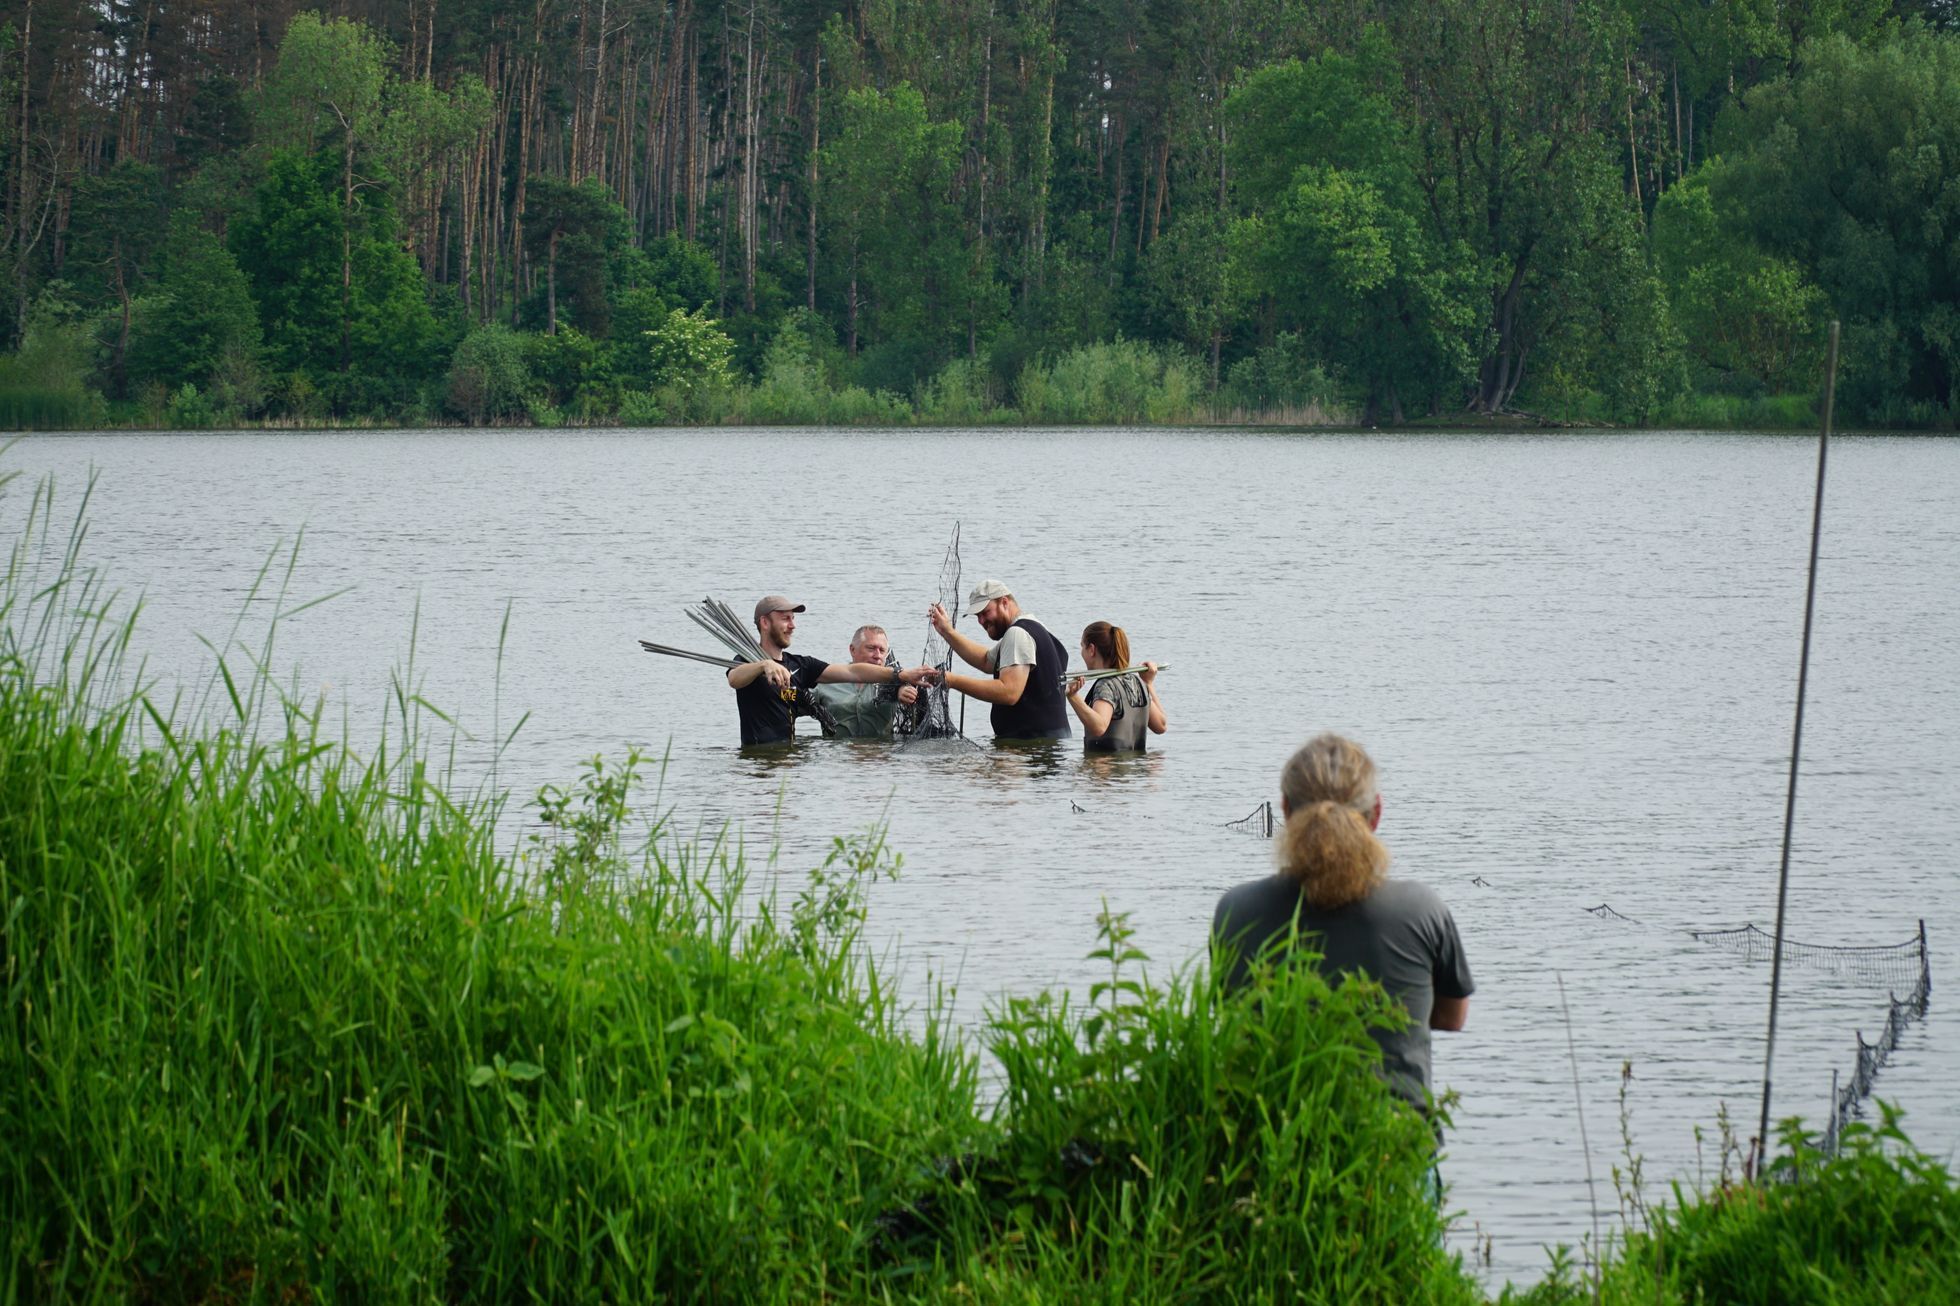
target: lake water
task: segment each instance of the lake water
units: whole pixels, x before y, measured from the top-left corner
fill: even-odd
[[[718,431],[31,436],[4,456],[27,480],[53,472],[70,506],[96,468],[89,555],[146,604],[138,639],[153,674],[195,681],[240,612],[255,633],[271,605],[243,601],[266,558],[304,532],[287,602],[349,590],[283,624],[273,661],[304,694],[327,693],[362,739],[411,643],[421,692],[485,740],[530,712],[498,775],[520,796],[633,745],[670,758],[659,800],[685,830],[734,827],[788,873],[816,864],[834,837],[887,819],[906,874],[875,890],[870,931],[919,994],[930,975],[957,979],[956,1012],[970,1026],[1000,994],[1086,985],[1100,904],[1128,912],[1159,976],[1199,959],[1218,892],[1268,870],[1264,841],[1222,827],[1270,797],[1288,751],[1323,727],[1358,737],[1381,764],[1394,873],[1431,883],[1455,909],[1479,985],[1465,1033],[1437,1036],[1437,1080],[1462,1094],[1445,1166],[1465,1248],[1488,1251],[1494,1275],[1535,1276],[1547,1242],[1578,1242],[1591,1228],[1561,978],[1606,1228],[1616,1226],[1608,1169],[1620,1154],[1620,1096],[1650,1183],[1696,1172],[1698,1126],[1709,1167],[1719,1107],[1752,1132],[1759,1101],[1769,967],[1694,941],[1686,930],[1772,921],[1807,561],[1815,440],[1723,434],[1285,434],[1141,430],[864,432]],[[1959,1140],[1960,1018],[1943,996],[1960,975],[1960,614],[1960,441],[1856,436],[1833,443],[1790,901],[1790,937],[1825,943],[1892,943],[1929,928],[1935,998],[1878,1080],[1922,1146],[1947,1156]],[[744,612],[763,591],[806,601],[796,650],[839,660],[856,625],[878,621],[914,662],[953,523],[961,522],[965,583],[998,575],[1068,643],[1094,618],[1125,626],[1137,656],[1171,664],[1159,683],[1172,728],[1143,759],[1085,761],[1076,742],[1053,752],[807,743],[772,759],[739,753],[733,699],[712,668],[640,653],[637,637],[718,652],[682,612],[707,593]],[[1885,1017],[1884,987],[1786,965],[1774,1109],[1821,1119],[1832,1080]],[[26,503],[19,481],[1,502],[10,529]],[[966,729],[985,741],[986,710],[970,705]],[[1638,924],[1588,915],[1604,902]]]

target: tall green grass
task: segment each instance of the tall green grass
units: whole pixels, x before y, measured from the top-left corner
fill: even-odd
[[[943,1003],[908,1012],[860,944],[871,884],[897,865],[875,834],[838,840],[823,865],[781,890],[750,882],[737,845],[676,843],[659,822],[634,827],[637,755],[539,795],[549,835],[512,856],[492,846],[501,797],[467,797],[445,783],[420,735],[430,711],[400,679],[379,742],[359,751],[325,731],[322,711],[277,689],[270,646],[222,645],[209,699],[159,699],[130,667],[131,618],[81,562],[81,514],[65,534],[38,492],[0,588],[0,1205],[6,1300],[119,1299],[987,1300],[1464,1300],[1475,1291],[1439,1246],[1439,1214],[1421,1197],[1428,1134],[1373,1077],[1366,1026],[1386,1005],[1359,985],[1332,994],[1304,967],[1267,975],[1249,1000],[1225,1000],[1200,978],[1144,984],[1119,917],[1103,923],[1110,978],[1083,1007],[1044,995],[1006,1001],[983,1033],[1006,1074],[996,1103],[982,1104],[976,1050],[949,1028]]]

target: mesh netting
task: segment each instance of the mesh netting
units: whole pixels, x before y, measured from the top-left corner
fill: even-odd
[[[1917,979],[1905,999],[1888,993],[1889,1005],[1884,1028],[1877,1040],[1867,1044],[1860,1030],[1856,1035],[1857,1050],[1854,1069],[1849,1078],[1836,1083],[1831,1117],[1823,1136],[1822,1147],[1826,1154],[1835,1154],[1844,1126],[1861,1114],[1863,1104],[1870,1096],[1878,1073],[1900,1041],[1907,1026],[1925,1016],[1930,995],[1930,968],[1927,964],[1922,921],[1920,936],[1916,943],[1920,967]]]
[[[942,685],[920,685],[917,699],[911,707],[901,710],[896,720],[896,734],[901,744],[913,741],[964,737],[950,709],[950,691]],[[937,602],[950,614],[957,614],[960,606],[961,561],[959,551],[960,528],[957,522],[938,579]],[[934,629],[929,635],[921,661],[942,671],[950,671],[953,654],[947,642]]]
[[[1245,817],[1232,821],[1222,823],[1224,828],[1268,838],[1272,837],[1274,829],[1273,807],[1270,801],[1263,802]]]
[[[1866,980],[1889,983],[1902,989],[1917,982],[1926,966],[1923,935],[1893,945],[1820,945],[1784,939],[1783,954],[1785,962],[1815,967]],[[1739,953],[1751,961],[1771,960],[1775,950],[1775,937],[1752,924],[1732,929],[1690,932],[1696,940]]]
[[[1625,915],[1612,908],[1609,904],[1603,902],[1597,906],[1585,908],[1586,912],[1602,919],[1636,924],[1641,923],[1634,918]]]

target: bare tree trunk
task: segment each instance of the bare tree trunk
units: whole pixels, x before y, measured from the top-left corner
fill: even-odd
[[[819,196],[819,158],[821,143],[822,56],[820,47],[813,55],[813,94],[807,206],[808,211],[806,254],[807,307],[814,314],[817,306],[817,251]]]
[[[555,261],[559,232],[555,227],[547,241],[547,327],[546,334],[555,336],[557,324]]]
[[[354,151],[354,133],[352,120],[343,118],[343,226],[342,249],[341,324],[339,359],[339,370],[345,375],[351,368],[351,239],[353,220],[353,186],[352,167]]]

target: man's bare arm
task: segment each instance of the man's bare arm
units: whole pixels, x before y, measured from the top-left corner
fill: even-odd
[[[1446,1031],[1461,1031],[1466,1025],[1469,998],[1436,996],[1433,1003],[1428,1026],[1433,1030]]]
[[[946,685],[972,698],[995,705],[1012,706],[1019,702],[1026,687],[1032,667],[1024,664],[1002,669],[998,679],[949,674],[945,678]]]
[[[993,670],[987,660],[992,646],[975,639],[958,630],[941,605],[935,604],[929,609],[928,618],[933,627],[948,643],[949,647],[969,665],[981,670]]]
[[[901,670],[882,663],[854,663],[844,664],[830,663],[819,677],[819,683],[851,682],[869,684],[913,685],[932,678],[937,669],[923,667]]]

